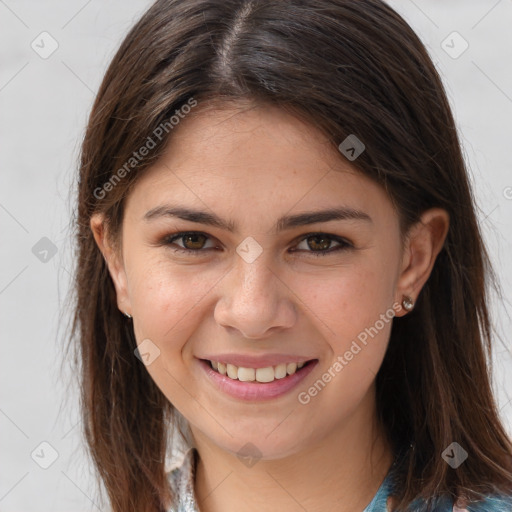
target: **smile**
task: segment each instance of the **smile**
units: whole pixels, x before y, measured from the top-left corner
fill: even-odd
[[[281,379],[294,374],[307,363],[303,362],[295,363],[297,362],[284,363],[274,366],[270,366],[259,368],[255,368],[239,367],[232,364],[213,361],[208,361],[213,369],[222,375],[226,375],[231,379],[246,382],[255,382],[266,383],[274,381],[276,379]]]
[[[214,361],[207,359],[197,359],[201,372],[214,387],[222,393],[242,401],[258,401],[275,399],[289,393],[299,385],[313,370],[320,361],[317,359],[299,362],[281,363],[274,366],[263,366],[256,368],[238,366],[220,361]]]

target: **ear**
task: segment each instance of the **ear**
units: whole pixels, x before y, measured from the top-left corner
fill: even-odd
[[[396,288],[396,301],[401,305],[404,296],[408,296],[415,302],[421,290],[427,281],[432,271],[436,259],[444,244],[449,228],[449,215],[446,210],[438,208],[432,208],[422,214],[419,221],[410,228],[407,234],[403,250],[401,271]],[[402,306],[396,316],[404,316],[408,311]]]
[[[123,312],[131,315],[131,308],[127,286],[127,278],[120,250],[115,250],[111,243],[107,233],[105,221],[103,214],[98,213],[92,215],[90,222],[90,226],[97,244],[107,263],[108,269],[114,284],[116,292],[118,309]]]

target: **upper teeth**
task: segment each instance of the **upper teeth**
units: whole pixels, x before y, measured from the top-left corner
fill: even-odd
[[[220,374],[225,375],[232,379],[243,381],[255,381],[263,383],[271,382],[275,379],[281,379],[296,372],[296,370],[302,368],[306,362],[294,363],[283,363],[278,365],[261,368],[254,368],[238,367],[232,364],[225,364],[221,362],[210,361],[212,368],[218,371]]]

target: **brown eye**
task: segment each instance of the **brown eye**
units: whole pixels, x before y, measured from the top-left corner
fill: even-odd
[[[180,236],[183,242],[184,248],[192,250],[197,250],[202,248],[207,238],[205,235],[198,233],[191,233]]]
[[[317,256],[326,256],[333,253],[353,248],[353,245],[349,242],[340,237],[323,233],[312,233],[302,238],[297,247],[300,252],[305,252]],[[333,242],[338,245],[330,247]],[[302,243],[306,247],[299,248]]]
[[[162,240],[163,244],[171,246],[174,251],[194,255],[203,253],[208,249],[214,248],[215,246],[205,247],[205,243],[211,238],[207,235],[200,232],[182,232],[167,236]],[[181,244],[176,242],[181,240]]]
[[[318,235],[319,236],[314,236],[306,238],[309,249],[310,248],[313,250],[325,250],[329,248],[333,240],[326,236]]]

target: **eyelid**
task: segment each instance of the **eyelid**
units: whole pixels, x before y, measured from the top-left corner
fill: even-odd
[[[198,231],[181,231],[166,235],[161,239],[160,245],[173,245],[174,241],[182,238],[186,235],[201,235],[205,236],[209,240],[217,240],[216,238],[204,232]],[[212,247],[205,249],[187,249],[179,246],[175,251],[182,252],[198,254],[202,252],[206,252],[206,250],[213,249]]]
[[[344,237],[327,232],[317,231],[318,232],[313,232],[302,235],[293,241],[297,244],[307,239],[312,237],[319,236],[319,237],[324,236],[342,245],[348,246],[354,249],[354,244],[350,241]],[[307,252],[313,252],[312,250]],[[328,252],[328,251],[322,251],[324,252]],[[318,252],[323,252],[321,251],[317,251]]]

